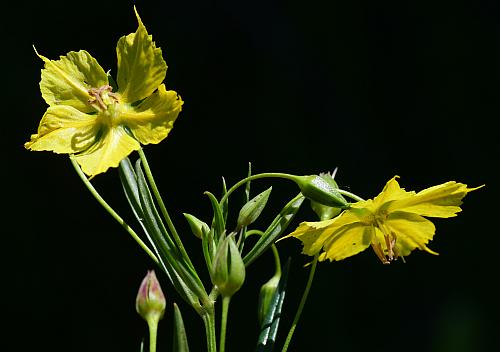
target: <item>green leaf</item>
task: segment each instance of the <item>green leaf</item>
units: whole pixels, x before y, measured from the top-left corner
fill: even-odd
[[[253,198],[244,205],[240,210],[237,222],[237,231],[243,227],[247,226],[253,223],[259,217],[266,205],[270,194],[272,190],[272,187],[270,187]]]
[[[305,198],[302,194],[299,194],[287,203],[287,204],[281,211],[250,251],[245,255],[244,260],[246,266],[250,265],[255,260],[267,250],[270,245],[275,242],[278,237],[284,232],[292,220],[302,204]]]
[[[212,225],[215,229],[215,238],[217,242],[224,232],[225,230],[225,223],[222,209],[220,205],[215,196],[211,193],[207,191],[204,193],[208,196],[212,206],[214,214],[213,225]]]
[[[167,270],[170,274],[170,278],[174,286],[183,297],[187,299],[188,303],[194,306],[198,303],[198,299],[208,299],[208,296],[199,277],[192,267],[187,266],[174,243],[170,237],[165,227],[155,206],[143,172],[140,163],[140,158],[136,163],[136,171],[138,183],[139,194],[144,215],[145,224],[154,242],[158,249],[160,258],[164,261]]]
[[[175,302],[174,305],[174,330],[173,343],[173,347],[172,352],[189,352],[188,340],[187,337],[182,317],[180,310]]]
[[[258,352],[272,352],[276,341],[277,331],[278,331],[282,308],[286,292],[286,286],[290,264],[290,260],[289,258],[283,270],[283,274],[278,284],[278,288],[275,292],[272,298],[265,318],[261,327],[256,350]]]

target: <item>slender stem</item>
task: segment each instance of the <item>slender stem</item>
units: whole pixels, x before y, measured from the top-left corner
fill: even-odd
[[[212,309],[209,313],[207,310],[206,314],[202,315],[202,317],[205,327],[206,338],[207,344],[207,352],[217,352],[216,340],[215,321],[215,316],[213,308]]]
[[[149,347],[149,351],[152,352],[156,352],[157,332],[158,320],[156,319],[149,319],[148,321],[147,319],[149,330],[149,342],[150,340]]]
[[[258,179],[267,178],[279,178],[286,179],[294,181],[294,180],[298,177],[290,174],[280,173],[260,173],[262,174],[257,174],[249,176],[239,181],[229,189],[225,195],[224,195],[220,201],[220,204],[224,203],[225,201],[230,195],[233,192],[238,188],[243,185],[250,181]]]
[[[271,246],[273,253],[275,265],[275,275],[273,276],[277,276],[280,277],[281,275],[281,265],[280,260],[279,253],[274,243]]]
[[[159,260],[156,256],[149,248],[140,238],[134,230],[119,216],[100,195],[83,172],[80,167],[74,159],[70,157],[71,162],[77,173],[80,178],[90,192],[94,197],[115,220],[126,230],[139,245],[149,256],[155,263],[159,264]]]
[[[231,296],[224,296],[222,300],[222,309],[221,322],[220,339],[219,348],[219,352],[225,352],[226,331],[227,325],[227,319],[230,301],[231,300]]]
[[[137,151],[143,164],[143,165],[146,176],[152,188],[153,193],[157,201],[161,211],[166,221],[168,227],[172,233],[174,240],[178,247],[182,255],[186,260],[189,266],[194,267],[186,251],[175,227],[170,217],[166,207],[163,201],[156,184],[151,171],[149,164],[142,148]]]
[[[364,201],[364,199],[348,191],[343,190],[341,189],[337,189],[337,191],[341,194],[346,196],[357,201]]]
[[[313,281],[318,260],[319,253],[318,255],[317,253],[311,265],[308,281],[303,294],[297,311],[283,347],[282,352],[286,352],[287,350],[299,320],[303,309],[307,300],[308,295]]]

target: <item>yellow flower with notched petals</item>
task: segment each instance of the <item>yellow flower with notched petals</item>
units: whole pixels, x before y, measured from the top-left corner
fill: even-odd
[[[133,151],[139,149],[141,144],[156,144],[166,138],[181,109],[183,103],[175,91],[167,91],[163,82],[168,67],[162,57],[161,49],[156,47],[136,11],[139,26],[136,32],[120,38],[116,48],[118,60],[117,81],[118,90],[113,93],[107,74],[97,62],[87,51],[71,52],[54,61],[38,55],[45,63],[41,76],[40,85],[42,96],[49,106],[40,123],[37,131],[25,145],[28,150],[73,154],[75,159],[87,175],[92,176],[105,172],[108,168],[118,166],[119,162]]]
[[[303,242],[303,253],[312,256],[319,254],[319,260],[341,260],[354,255],[371,246],[378,257],[385,265],[400,257],[408,256],[415,247],[432,254],[438,254],[427,247],[427,243],[433,238],[435,231],[435,225],[423,216],[446,218],[455,216],[461,210],[460,206],[465,195],[478,188],[469,188],[464,184],[452,181],[428,188],[420,192],[406,191],[398,186],[397,176],[388,181],[382,192],[372,200],[361,201],[354,204],[347,210],[334,219],[316,222],[302,222],[297,229],[286,237],[294,237]]]

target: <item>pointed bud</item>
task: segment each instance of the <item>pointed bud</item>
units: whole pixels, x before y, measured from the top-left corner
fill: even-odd
[[[333,218],[338,215],[341,211],[341,209],[337,207],[330,207],[317,202],[311,199],[311,206],[313,210],[318,216],[322,220],[328,220]],[[319,176],[324,180],[332,187],[335,189],[338,189],[338,186],[334,178],[337,169],[331,174],[329,173],[320,173]]]
[[[154,271],[152,270],[148,271],[140,286],[136,299],[136,310],[141,317],[146,320],[149,324],[153,323],[157,324],[164,314],[166,305],[166,300]]]
[[[327,181],[320,176],[316,175],[310,175],[308,176],[295,176],[294,180],[300,188],[303,195],[307,198],[321,204],[332,207],[341,208],[343,209],[348,207],[348,203],[338,191],[335,181],[332,179],[333,182]]]
[[[270,187],[247,202],[240,210],[237,222],[237,228],[240,229],[245,226],[247,226],[257,220],[267,203],[272,187]]]
[[[212,273],[211,278],[214,285],[218,287],[219,291],[223,297],[230,297],[240,289],[245,279],[245,266],[235,242],[232,234],[227,237],[224,238],[218,247],[212,266]]]
[[[191,229],[191,230],[195,236],[201,239],[204,235],[208,234],[210,230],[209,226],[204,222],[200,220],[194,216],[190,214],[185,213],[182,215],[184,215]]]
[[[281,275],[281,273],[277,274],[273,276],[270,280],[261,286],[259,294],[258,309],[258,321],[260,327],[264,321],[265,317],[267,314],[274,294],[278,288],[279,283]]]

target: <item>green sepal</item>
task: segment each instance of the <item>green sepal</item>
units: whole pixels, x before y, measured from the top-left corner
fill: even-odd
[[[336,207],[344,209],[348,208],[349,204],[339,192],[335,182],[328,182],[320,176],[316,175],[310,175],[308,176],[295,176],[293,179],[300,188],[303,195],[308,198],[319,203],[332,207]]]
[[[284,232],[298,211],[305,198],[300,192],[298,195],[288,202],[257,242],[245,256],[243,259],[246,266],[250,265],[255,260],[267,250],[270,245],[274,243],[279,236]]]
[[[200,239],[210,231],[210,229],[208,225],[193,215],[187,213],[183,213],[183,214],[187,221],[194,235]]]
[[[176,303],[174,303],[174,328],[173,341],[173,345],[172,352],[189,352],[188,340],[185,328],[180,310]]]
[[[240,210],[237,222],[237,231],[243,227],[247,226],[253,223],[259,217],[266,205],[270,194],[272,190],[272,186],[266,190],[262,192],[247,202]]]
[[[257,345],[256,352],[272,352],[275,343],[280,320],[283,303],[285,298],[288,275],[290,264],[290,260],[289,258],[283,270],[283,274],[279,281],[277,290],[275,291],[270,303],[268,310],[262,325],[260,327],[260,331]]]

